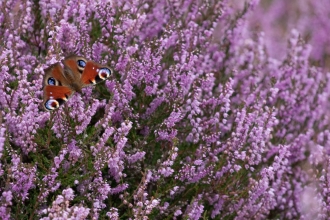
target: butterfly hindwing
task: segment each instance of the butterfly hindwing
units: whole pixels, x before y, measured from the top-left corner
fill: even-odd
[[[73,56],[66,57],[63,61],[63,63],[65,67],[65,74],[69,74],[69,77],[77,80],[80,79],[86,65],[87,61],[85,58],[79,56],[71,55]]]
[[[45,69],[45,75],[43,81],[43,86],[49,85],[53,85],[60,86],[63,84],[67,84],[67,81],[64,75],[63,74],[63,70],[62,66],[58,63],[51,65],[49,68]]]

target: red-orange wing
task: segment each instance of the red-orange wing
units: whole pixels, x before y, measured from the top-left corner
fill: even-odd
[[[51,111],[58,108],[63,104],[69,99],[69,97],[73,95],[74,91],[69,88],[70,87],[62,86],[46,85],[44,88],[44,99],[43,106],[46,110]]]
[[[70,70],[71,71],[64,73],[67,74],[72,74],[74,75],[68,77],[74,79],[79,80],[81,77],[82,72],[83,74],[84,67],[79,65],[79,62],[86,63],[87,63],[87,60],[85,58],[78,56],[74,55],[66,57],[63,61],[64,66],[65,65],[66,70]]]
[[[59,62],[55,64],[51,65],[49,68],[45,69],[45,75],[43,81],[43,86],[50,85],[59,85],[66,84],[67,82],[67,81],[63,74],[63,69]]]
[[[86,85],[95,84],[103,81],[110,77],[112,75],[112,71],[109,67],[105,66],[102,66],[92,61],[88,61],[86,64],[86,65],[81,76],[81,81]]]

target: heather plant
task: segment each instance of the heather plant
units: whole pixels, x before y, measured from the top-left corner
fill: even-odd
[[[254,30],[250,23],[256,12],[260,13],[258,1],[247,1],[241,4],[225,0],[197,1],[186,0],[176,1],[93,1],[5,0],[0,4],[0,64],[0,218],[5,219],[237,219],[326,219],[330,218],[329,199],[330,141],[329,118],[330,75],[323,69],[310,64],[312,48],[294,28],[286,40],[285,58],[274,58],[267,48],[267,30],[262,24],[259,31]],[[71,54],[77,54],[113,68],[114,76],[103,83],[83,89],[82,94],[77,93],[56,111],[48,112],[41,107],[43,98],[42,83],[45,68]]]
[[[290,30],[295,29],[299,31],[300,37],[312,45],[313,49],[310,53],[309,58],[315,65],[326,66],[329,68],[330,42],[328,35],[330,27],[328,20],[330,2],[326,0],[315,1],[311,0],[304,0],[300,1],[296,0],[292,1],[280,0],[275,1],[263,0],[255,9],[253,13],[250,13],[249,17],[247,20],[248,26],[252,32],[263,30],[267,36],[265,39],[265,45],[267,48],[270,55],[279,58],[283,58],[286,53],[286,41],[282,39],[287,39],[290,34]]]

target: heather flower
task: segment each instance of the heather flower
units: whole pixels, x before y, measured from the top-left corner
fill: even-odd
[[[9,172],[10,172],[9,176],[13,181],[8,185],[14,194],[18,197],[23,201],[27,199],[29,195],[28,191],[33,188],[35,187],[35,179],[36,167],[28,167],[21,162],[20,158],[16,154],[12,154],[12,165]]]
[[[6,129],[2,127],[0,127],[0,159],[3,155],[4,148],[5,140],[6,140],[5,137],[5,133]],[[2,175],[3,171],[0,166],[0,176]]]
[[[108,219],[114,219],[115,220],[119,219],[118,209],[116,208],[110,208],[110,209],[109,213],[108,211],[106,215],[110,218]]]
[[[0,196],[1,202],[0,211],[0,215],[2,219],[10,219],[10,207],[12,204],[12,192],[10,191],[4,191],[2,194],[1,198]]]
[[[327,57],[329,53],[327,16],[329,12],[326,1],[293,1],[288,5],[285,1],[267,2],[263,0],[242,1],[137,1],[53,1],[9,0],[0,6],[0,145],[0,219],[38,218],[43,219],[61,218],[66,219],[154,219],[179,218],[196,219],[205,218],[264,219],[329,218],[329,159],[330,147],[329,108],[330,86]],[[75,94],[57,110],[48,113],[42,109],[44,69],[62,60],[70,54],[76,54],[113,68],[113,76],[104,82]]]
[[[181,210],[177,210],[174,212],[174,216],[179,216],[183,213],[182,212]]]
[[[191,204],[189,204],[186,210],[186,213],[183,215],[186,217],[188,217],[188,219],[192,219],[196,220],[201,218],[201,214],[203,213],[204,206],[200,204],[198,204],[198,200],[194,200],[196,201],[192,201]]]
[[[69,206],[69,202],[74,198],[73,190],[69,188],[64,190],[63,189],[62,195],[57,196],[56,200],[53,203],[51,207],[42,211],[42,213],[47,215],[48,213],[48,217],[44,217],[40,219],[46,220],[55,218],[60,219],[84,219],[88,216],[90,209],[82,206]]]

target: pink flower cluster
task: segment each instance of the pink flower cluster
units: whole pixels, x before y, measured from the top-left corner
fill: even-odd
[[[197,0],[96,1],[78,0],[7,0],[0,8],[0,219],[199,219],[203,218],[220,219],[329,219],[330,161],[330,80],[328,56],[330,52],[328,33],[330,29],[327,20],[330,9],[328,1],[296,0],[261,1]],[[58,110],[47,112],[42,108],[43,96],[42,84],[45,68],[74,53],[113,68],[113,77],[93,87],[84,88],[81,94],[76,93]],[[293,18],[288,11],[298,13]]]

